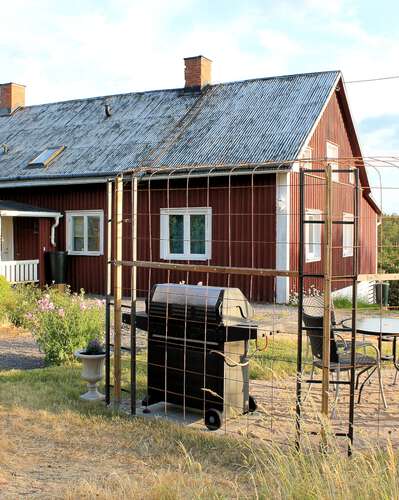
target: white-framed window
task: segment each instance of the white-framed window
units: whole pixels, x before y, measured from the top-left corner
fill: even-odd
[[[162,259],[175,260],[206,260],[211,259],[212,217],[212,209],[209,207],[188,207],[184,208],[161,208],[160,213],[160,233],[161,237],[160,246],[160,255]]]
[[[354,224],[343,224],[342,227],[343,228],[342,233],[343,237],[342,238],[343,257],[349,257],[353,256],[354,236]],[[354,218],[353,214],[347,213],[343,213],[343,222],[349,222],[354,223]]]
[[[303,149],[302,156],[301,166],[305,168],[310,169],[312,168],[312,148],[309,146],[308,146]]]
[[[70,255],[79,255],[98,256],[103,254],[104,222],[104,215],[103,210],[85,210],[81,211],[66,211],[66,234],[67,250]]]
[[[337,160],[339,156],[339,150],[338,145],[335,144],[331,142],[327,141],[326,144],[326,157],[328,162],[331,166],[333,170],[337,170],[339,167]],[[336,182],[339,182],[339,172],[337,171],[332,173],[332,180]]]
[[[312,223],[305,224],[305,258],[306,262],[316,262],[321,260],[321,245],[322,223],[316,223],[314,222]],[[306,210],[306,217],[305,215],[307,221],[322,221],[322,214],[320,210],[312,209]]]
[[[349,174],[349,183],[354,184],[355,182],[355,175],[354,171],[350,171]]]

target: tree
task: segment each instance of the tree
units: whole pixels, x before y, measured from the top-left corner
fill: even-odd
[[[399,273],[399,215],[395,214],[384,214],[378,232],[378,260],[379,268],[382,272],[393,273]],[[393,306],[399,306],[399,281],[391,281],[390,283],[389,304]]]

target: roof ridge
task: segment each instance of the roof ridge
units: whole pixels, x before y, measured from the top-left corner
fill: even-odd
[[[256,81],[263,81],[277,79],[282,79],[296,77],[315,75],[330,74],[342,74],[341,70],[330,70],[326,71],[310,72],[297,73],[282,75],[278,75],[266,77],[258,77],[240,80],[236,80],[225,82],[221,82],[213,84],[212,86],[217,85],[228,85],[238,83],[242,83]]]
[[[98,96],[86,97],[56,101],[45,103],[34,104],[22,107],[22,110],[44,106],[48,106],[66,103],[70,103],[88,101],[105,100],[111,98],[123,96],[157,93],[172,92],[181,92],[185,89],[183,87],[175,88],[157,89],[128,92],[124,92],[113,94],[107,94]],[[258,77],[239,80],[234,80],[223,82],[216,82],[208,86],[210,87],[217,87],[238,84],[247,82],[264,81],[277,79],[281,79],[305,76],[327,74],[341,73],[341,70],[326,70],[328,71],[309,72],[295,73],[283,75],[279,75],[264,77]]]

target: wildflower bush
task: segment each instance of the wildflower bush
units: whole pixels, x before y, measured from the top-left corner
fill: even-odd
[[[8,302],[6,307],[8,320],[17,327],[28,327],[27,321],[26,321],[28,313],[32,313],[35,309],[37,301],[41,296],[42,292],[38,286],[33,284],[20,284],[13,287],[7,283],[11,291],[12,298]]]
[[[9,312],[13,309],[16,304],[16,302],[12,287],[5,277],[0,276],[0,323],[6,322],[9,318]]]
[[[50,288],[45,291],[35,302],[33,309],[29,308],[25,314],[24,325],[30,329],[38,344],[45,356],[45,363],[59,365],[71,360],[75,351],[86,346],[93,339],[104,339],[104,303],[100,300],[91,300],[86,298],[83,291],[79,294],[72,294],[68,289],[66,293]]]

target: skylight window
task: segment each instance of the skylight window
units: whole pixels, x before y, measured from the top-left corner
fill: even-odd
[[[65,148],[65,146],[58,146],[54,147],[48,148],[43,151],[39,155],[29,162],[28,167],[47,167]]]

